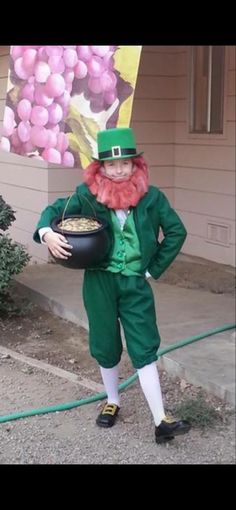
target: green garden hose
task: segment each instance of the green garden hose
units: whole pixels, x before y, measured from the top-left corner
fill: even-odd
[[[101,392],[90,397],[79,400],[73,401],[66,403],[37,409],[27,410],[22,412],[18,412],[3,416],[0,416],[0,423],[2,423],[27,417],[46,413],[64,411],[87,404],[106,398],[106,392]],[[204,333],[187,338],[179,342],[172,344],[165,348],[158,350],[158,358],[169,352],[205,338],[227,330],[234,329],[236,326],[236,324],[226,324],[226,325],[210,330]],[[125,381],[119,385],[119,391],[123,390],[137,379],[137,373],[135,373]]]

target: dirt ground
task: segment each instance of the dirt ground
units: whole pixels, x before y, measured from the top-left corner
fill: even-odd
[[[150,413],[138,384],[132,384],[122,394],[122,413],[117,425],[111,433],[104,435],[95,424],[95,418],[103,402],[62,413],[53,413],[38,417],[6,423],[0,429],[3,447],[0,451],[0,463],[8,464],[23,463],[89,463],[122,463],[167,464],[203,463],[235,464],[235,425],[232,408],[217,398],[182,379],[170,377],[165,371],[159,371],[165,409],[167,414],[180,418],[189,418],[182,414],[186,402],[204,403],[204,408],[188,407],[191,413],[192,433],[180,441],[176,440],[170,448],[164,447],[156,450],[153,445]],[[16,295],[16,301],[22,313],[11,317],[0,317],[0,385],[4,385],[1,401],[1,415],[14,410],[17,403],[21,410],[47,404],[57,399],[61,402],[80,398],[96,393],[78,384],[73,386],[68,380],[61,378],[57,380],[53,374],[35,368],[31,362],[18,361],[8,354],[1,353],[1,347],[63,369],[84,379],[101,384],[101,376],[96,362],[91,358],[88,348],[88,332],[82,328],[51,313],[46,311]],[[234,294],[234,275],[233,268],[190,258],[183,257],[176,260],[162,278],[162,282],[189,288],[199,288],[212,292]],[[120,383],[135,373],[126,352],[123,352],[120,370]],[[203,426],[204,421],[214,413],[210,423]],[[176,404],[181,406],[176,413]]]
[[[22,310],[22,315],[10,317],[0,317],[0,345],[16,351],[30,357],[35,358],[80,375],[96,382],[102,383],[97,364],[90,356],[88,350],[88,333],[83,328],[43,310],[37,306],[18,297],[17,301]],[[213,263],[194,257],[181,256],[171,266],[161,278],[161,282],[189,288],[199,288],[216,293],[234,293],[234,271],[232,267]],[[177,384],[173,384],[173,380],[164,371],[161,375],[162,387],[167,407],[171,409],[176,401],[181,402],[183,398],[196,396],[200,390],[180,380],[176,380]],[[121,382],[134,373],[126,352],[124,352],[121,364]],[[210,396],[205,397],[224,415],[225,405],[217,399]]]
[[[88,332],[82,328],[51,313],[43,310],[36,305],[19,299],[18,303],[23,307],[23,313],[19,316],[14,316],[10,318],[0,318],[0,345],[29,357],[37,359],[76,374],[82,377],[101,384],[101,376],[96,362],[90,355],[88,349]],[[199,387],[195,387],[184,380],[168,376],[165,371],[160,371],[160,377],[166,411],[170,414],[174,414],[173,410],[176,403],[184,402],[188,398],[193,399],[202,393],[206,402],[216,410],[220,421],[224,421],[230,407],[219,399],[206,393]],[[120,383],[135,373],[125,350],[122,357],[120,372]],[[8,358],[0,353],[0,364],[7,362]],[[34,372],[29,365],[26,370],[29,375]]]

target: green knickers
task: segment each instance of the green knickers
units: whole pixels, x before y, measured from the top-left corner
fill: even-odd
[[[119,363],[123,349],[120,328],[120,321],[123,327],[128,352],[134,368],[138,369],[157,360],[157,353],[160,343],[160,338],[156,322],[156,314],[153,293],[150,285],[144,276],[126,276],[119,273],[112,273],[108,271],[94,270],[86,270],[84,275],[83,294],[84,303],[89,323],[89,339],[90,353],[103,368],[111,368]]]

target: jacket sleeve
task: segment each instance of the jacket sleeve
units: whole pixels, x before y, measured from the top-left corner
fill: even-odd
[[[154,279],[158,279],[161,275],[169,266],[179,253],[187,235],[187,232],[180,218],[174,209],[171,207],[169,201],[161,191],[158,200],[158,206],[160,226],[162,230],[164,238],[161,242],[157,242],[157,250],[150,263],[148,270]]]
[[[74,193],[71,197],[61,198],[57,199],[54,203],[46,207],[43,211],[40,218],[35,231],[33,235],[34,242],[40,243],[40,238],[38,230],[43,227],[50,227],[53,220],[58,216],[62,216],[63,212],[65,209],[67,202],[68,204],[66,210],[66,214],[79,214],[81,207],[79,198],[77,193]]]

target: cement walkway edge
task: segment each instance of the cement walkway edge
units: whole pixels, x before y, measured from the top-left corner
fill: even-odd
[[[234,297],[230,295],[214,294],[205,291],[188,289],[157,282],[150,280],[155,299],[157,312],[158,324],[162,340],[161,347],[165,347],[173,343],[235,321],[235,306]],[[235,332],[228,330],[162,356],[158,362],[159,366],[173,376],[177,376],[192,384],[203,388],[233,406],[235,405]],[[82,289],[83,271],[74,271],[55,264],[30,265],[19,275],[15,279],[20,292],[33,302],[61,317],[88,329],[87,315],[84,309],[82,297]]]

